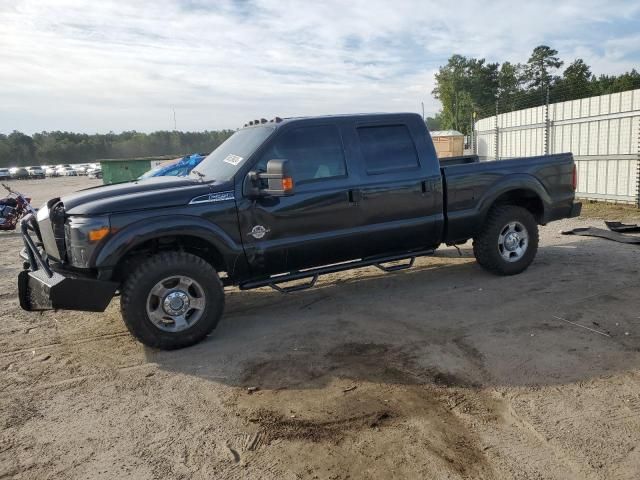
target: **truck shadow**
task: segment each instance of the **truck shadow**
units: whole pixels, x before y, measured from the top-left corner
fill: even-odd
[[[637,262],[627,262],[630,247],[587,239],[565,244],[542,247],[534,264],[522,275],[501,278],[483,272],[474,261],[468,245],[460,255],[454,250],[416,261],[414,269],[387,275],[371,268],[328,276],[314,289],[284,296],[267,288],[246,292],[228,291],[226,313],[215,332],[200,345],[174,352],[146,351],[148,360],[167,370],[193,375],[233,386],[256,387],[265,390],[321,388],[335,378],[391,384],[427,384],[474,387],[508,385],[561,384],[640,367],[640,295]],[[593,263],[594,246],[601,257]]]

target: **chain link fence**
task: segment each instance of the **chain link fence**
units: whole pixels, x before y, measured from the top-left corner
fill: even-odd
[[[549,99],[563,93],[547,89],[546,94],[517,103],[519,98],[511,97],[508,105],[498,99],[493,115],[480,114],[480,119],[474,122],[473,135],[471,141],[472,147],[482,160],[499,160],[565,152],[572,152],[576,161],[578,176],[577,196],[586,199],[632,204],[640,208],[640,89],[553,103]],[[515,105],[522,107],[516,110],[502,111]]]

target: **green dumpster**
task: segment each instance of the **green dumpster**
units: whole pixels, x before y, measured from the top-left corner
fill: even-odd
[[[163,156],[116,159],[105,159],[99,160],[101,165],[104,184],[110,184],[126,182],[136,179],[146,172],[163,162],[176,158],[175,154],[168,156]]]

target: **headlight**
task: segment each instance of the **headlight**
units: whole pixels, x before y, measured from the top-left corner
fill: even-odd
[[[111,233],[111,228],[108,216],[95,216],[89,217],[69,216],[65,224],[65,240],[67,253],[67,257],[72,266],[79,268],[88,268],[91,257],[100,241]]]

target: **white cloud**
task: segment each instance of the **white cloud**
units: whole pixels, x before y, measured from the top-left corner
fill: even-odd
[[[65,0],[0,2],[0,131],[22,130],[28,132],[59,129],[91,132],[130,129],[145,131],[173,128],[171,109],[176,108],[179,130],[233,128],[252,118],[261,117],[372,111],[418,111],[423,100],[428,114],[437,111],[438,105],[431,95],[435,70],[453,53],[486,57],[491,61],[525,61],[533,47],[543,43],[556,47],[568,62],[578,53],[599,73],[618,73],[639,64],[640,51],[637,30],[640,8],[638,2],[596,1],[537,2],[515,1],[445,3],[430,1],[327,1],[317,2],[261,0],[251,1],[81,1]]]

